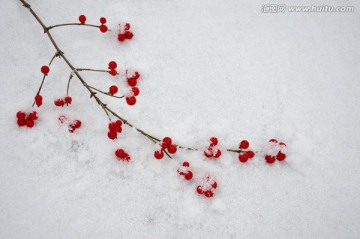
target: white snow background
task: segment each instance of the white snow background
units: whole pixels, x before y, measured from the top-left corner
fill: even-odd
[[[358,1],[282,1],[289,5],[355,5],[355,13],[297,13],[261,14],[261,4],[277,2],[263,1],[168,0],[150,1],[137,0],[79,1],[68,0],[28,1],[47,25],[77,21],[79,14],[87,15],[87,23],[98,24],[101,16],[107,17],[109,28],[114,30],[119,22],[130,22],[135,36],[131,41],[119,43],[114,32],[102,35],[98,29],[75,26],[53,29],[52,34],[64,53],[76,67],[106,68],[109,61],[116,60],[120,69],[133,68],[141,73],[140,92],[136,106],[130,107],[122,100],[101,98],[132,123],[158,137],[171,136],[175,143],[202,148],[211,136],[218,136],[221,146],[236,148],[241,139],[249,139],[251,149],[263,150],[268,139],[275,137],[288,145],[289,151],[286,162],[267,166],[261,152],[247,164],[241,164],[234,153],[226,153],[218,160],[205,159],[202,153],[179,150],[174,159],[155,160],[153,156],[154,145],[128,126],[115,142],[107,138],[107,117],[76,78],[72,82],[70,93],[73,98],[73,105],[62,108],[55,107],[52,100],[65,95],[69,69],[62,60],[55,59],[43,89],[44,103],[38,110],[40,117],[33,129],[17,127],[15,115],[18,110],[29,111],[42,77],[40,67],[48,62],[55,51],[49,40],[31,14],[16,0],[1,0],[1,53],[0,198],[0,239],[37,238],[360,238],[360,77],[360,5]],[[207,173],[214,175],[219,185],[214,198],[208,199],[195,194],[197,183]],[[125,83],[117,78],[98,73],[81,73],[88,82],[105,90],[115,82],[124,90]],[[56,119],[62,114],[83,121],[83,126],[72,135]],[[189,161],[195,178],[188,183],[175,171],[184,160]],[[129,163],[117,161],[113,153],[120,146],[132,155]]]

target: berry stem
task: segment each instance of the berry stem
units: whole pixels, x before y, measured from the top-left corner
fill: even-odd
[[[110,73],[110,70],[100,70],[96,69],[84,68],[78,68],[75,70],[80,71],[90,71],[97,72]],[[119,75],[119,73],[116,74]]]
[[[46,33],[50,30],[54,28],[66,26],[84,26],[91,27],[100,28],[100,25],[87,24],[75,23],[63,23],[65,24],[60,24],[52,26],[46,27],[45,26],[44,32]],[[110,30],[108,29],[108,31],[112,31]]]
[[[88,85],[89,87],[90,88],[94,90],[98,91],[98,92],[111,97],[118,98],[122,98],[125,96],[116,96],[111,94],[107,92],[105,92],[96,88],[92,86]]]

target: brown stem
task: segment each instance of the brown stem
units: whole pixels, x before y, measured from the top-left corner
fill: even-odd
[[[64,24],[60,24],[52,26],[46,27],[44,30],[45,33],[49,31],[51,29],[64,26],[84,26],[91,27],[100,28],[100,25],[87,24],[75,23],[66,23]],[[108,29],[108,31],[112,31],[110,30]]]
[[[73,78],[73,72],[71,72],[69,77],[67,85],[67,89],[66,96],[69,96],[70,83],[72,78]]]
[[[23,5],[24,7],[28,8],[30,12],[35,18],[41,26],[55,48],[57,52],[56,56],[62,57],[65,62],[87,90],[88,90],[90,94],[90,98],[94,98],[99,105],[100,105],[107,115],[110,121],[111,121],[109,113],[120,120],[126,125],[133,128],[141,134],[148,138],[151,141],[155,143],[162,141],[155,137],[136,127],[125,119],[119,115],[109,108],[101,101],[99,97],[96,96],[96,92],[93,91],[91,86],[89,86],[79,73],[79,71],[84,71],[89,70],[87,71],[108,72],[104,70],[85,69],[79,68],[80,69],[75,68],[65,56],[63,52],[62,52],[53,38],[49,30],[38,16],[32,9],[30,5],[24,0],[19,0]],[[189,150],[199,151],[202,149],[185,147],[180,145],[175,145],[179,148]],[[239,153],[244,151],[239,150],[227,149],[227,151],[232,152]],[[171,156],[165,151],[166,155],[171,158]],[[55,26],[51,27],[54,28]]]
[[[99,92],[105,95],[116,98],[122,98],[125,96],[116,96],[111,94],[107,92],[105,92],[96,88],[92,86],[88,85],[89,87],[90,88]]]

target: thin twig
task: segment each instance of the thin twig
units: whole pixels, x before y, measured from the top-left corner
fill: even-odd
[[[111,94],[107,92],[105,92],[96,88],[92,86],[88,85],[89,87],[90,88],[99,92],[105,95],[116,98],[122,98],[125,96],[116,96]]]
[[[70,74],[67,85],[67,89],[66,96],[69,96],[69,92],[70,84],[71,80],[73,77],[74,72],[72,71]]]
[[[54,28],[66,26],[84,26],[91,27],[100,28],[100,25],[87,24],[77,23],[67,23],[63,24],[60,24],[52,26],[46,27],[44,30],[45,33]],[[112,31],[110,30],[108,29],[108,31]]]

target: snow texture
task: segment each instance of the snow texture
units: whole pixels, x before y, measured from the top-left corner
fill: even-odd
[[[223,152],[221,159],[207,159],[200,153],[179,150],[174,159],[155,160],[152,155],[156,146],[126,125],[117,142],[107,139],[107,117],[75,77],[69,90],[74,102],[70,107],[59,108],[52,105],[55,97],[64,97],[69,70],[62,60],[55,60],[43,89],[44,104],[38,110],[40,117],[33,129],[17,128],[15,115],[18,110],[30,111],[33,98],[41,80],[40,67],[48,62],[54,53],[54,48],[34,18],[17,0],[9,1],[1,0],[1,87],[0,101],[2,112],[0,131],[0,238],[12,239],[29,238],[224,238],[360,238],[360,232],[360,123],[360,18],[358,1],[321,1],[317,4],[355,5],[355,13],[297,13],[261,14],[262,1],[169,0],[149,1],[136,0],[78,1],[66,0],[28,1],[47,25],[77,21],[79,14],[86,14],[88,23],[99,24],[99,17],[106,16],[110,29],[116,29],[118,23],[130,22],[134,36],[133,40],[119,43],[115,31],[105,35],[95,28],[72,27],[53,29],[52,34],[71,62],[77,67],[105,68],[110,60],[118,61],[118,70],[133,69],[141,72],[140,91],[136,105],[130,108],[124,100],[102,98],[117,112],[139,127],[158,137],[170,136],[179,144],[206,148],[210,136],[218,136],[221,147],[236,147],[242,139],[248,139],[253,150],[264,150],[270,138],[276,138],[288,144],[288,157],[285,162],[267,165],[261,152],[246,164],[239,163],[236,154]],[[82,72],[86,80],[104,90],[116,83],[122,92],[127,92],[124,80],[99,73]],[[213,199],[199,197],[195,192],[197,184],[209,173],[217,180],[218,188]],[[81,119],[83,126],[72,135],[57,119],[63,114],[72,119]],[[189,182],[184,180],[176,171],[184,160],[189,161],[195,178]],[[130,163],[117,161],[113,153],[120,147],[131,154]],[[295,0],[294,5],[314,4],[314,2]]]

